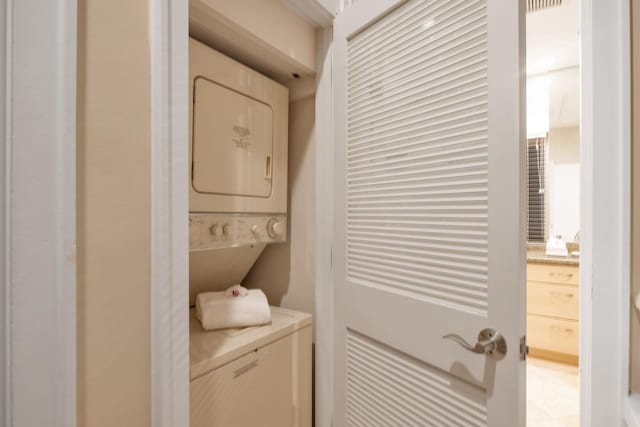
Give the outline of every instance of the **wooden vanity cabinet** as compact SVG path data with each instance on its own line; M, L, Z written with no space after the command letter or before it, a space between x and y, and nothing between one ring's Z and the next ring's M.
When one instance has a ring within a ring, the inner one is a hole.
M544 358L572 364L578 364L579 330L578 326L579 304L579 269L577 265L563 265L528 263L527 269L527 339L531 356Z

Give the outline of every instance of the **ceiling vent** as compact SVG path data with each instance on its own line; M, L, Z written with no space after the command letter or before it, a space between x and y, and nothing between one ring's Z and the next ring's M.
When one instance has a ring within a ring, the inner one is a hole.
M554 7L561 6L562 4L562 0L527 0L527 13L534 12Z

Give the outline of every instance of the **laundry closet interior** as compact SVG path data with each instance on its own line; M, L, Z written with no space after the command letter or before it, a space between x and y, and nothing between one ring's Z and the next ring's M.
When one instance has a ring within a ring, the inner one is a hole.
M308 426L312 425L313 353L313 318L315 302L315 103L319 26L282 0L238 1L191 0L189 10L189 307L190 336L190 426ZM269 307L266 314L260 293L265 294ZM229 287L243 285L234 292Z

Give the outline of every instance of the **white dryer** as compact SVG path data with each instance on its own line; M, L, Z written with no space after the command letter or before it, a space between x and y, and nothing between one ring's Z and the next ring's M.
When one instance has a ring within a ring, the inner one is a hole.
M190 124L190 213L232 213L287 214L288 96L288 89L276 82L195 40L190 38L189 53Z
M288 142L288 89L263 75L191 38L189 42L190 136L189 152L190 170L188 187L189 195L190 305L194 305L197 292L217 291L241 282L266 245L287 241L287 164Z

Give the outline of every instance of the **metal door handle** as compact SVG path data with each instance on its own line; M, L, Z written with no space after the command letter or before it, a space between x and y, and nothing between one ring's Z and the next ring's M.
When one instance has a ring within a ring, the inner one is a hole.
M445 339L450 339L456 342L466 349L475 353L489 355L501 359L507 354L507 346L506 341L502 335L497 331L491 328L487 328L480 331L477 342L474 346L470 344L460 336L456 334L448 334L442 337Z

